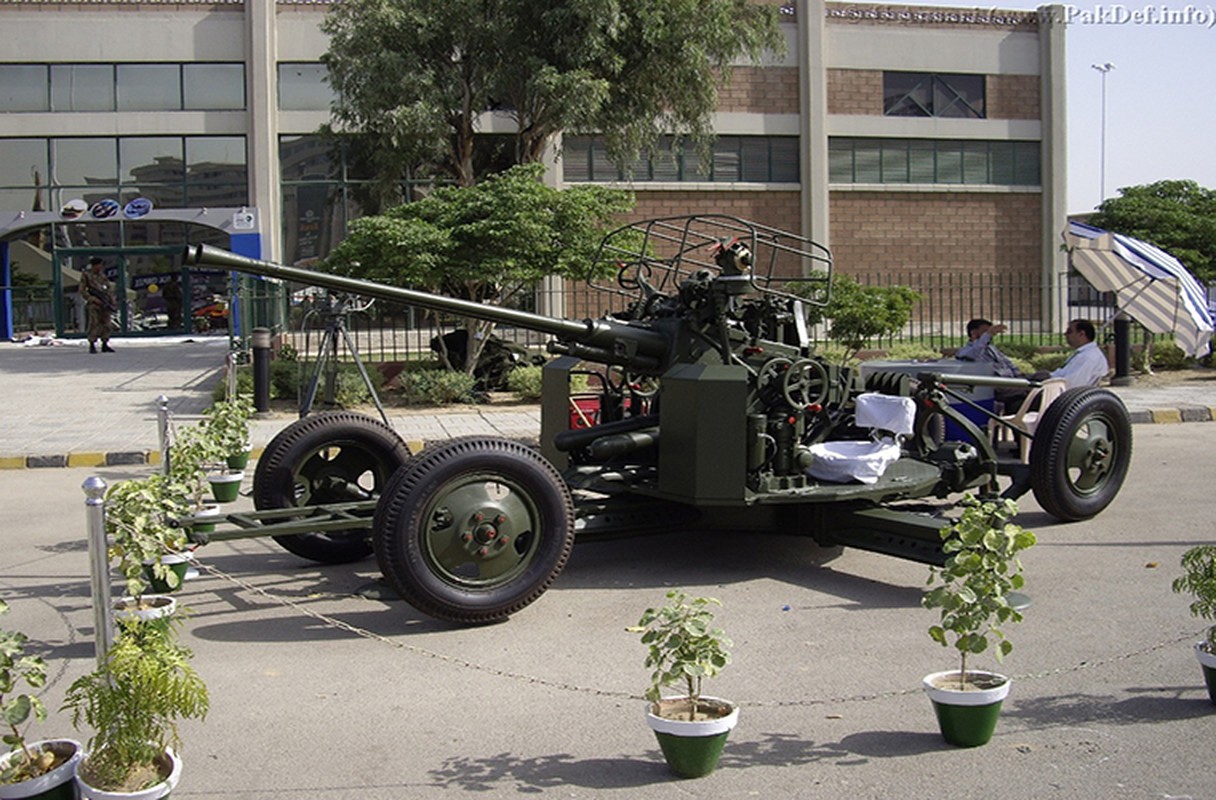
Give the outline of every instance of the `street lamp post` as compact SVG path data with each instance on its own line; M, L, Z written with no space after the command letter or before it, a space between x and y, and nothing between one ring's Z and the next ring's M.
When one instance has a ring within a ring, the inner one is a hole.
M1116 67L1112 62L1106 62L1102 64L1092 64L1092 68L1098 71L1101 75L1100 146L1100 163L1099 167L1100 179L1100 192L1099 205L1104 201L1106 193L1105 184L1106 136L1106 83L1107 73Z

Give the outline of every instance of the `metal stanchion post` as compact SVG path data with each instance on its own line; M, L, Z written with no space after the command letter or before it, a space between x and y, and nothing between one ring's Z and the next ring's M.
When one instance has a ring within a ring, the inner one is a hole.
M227 392L226 397L232 399L236 397L237 391L237 383L236 352L230 351L226 357L226 386Z
M1133 379L1130 375L1130 350L1131 318L1121 310L1114 319L1114 329L1115 373L1111 380L1111 386L1128 386L1133 383Z
M253 329L251 340L253 367L254 399L254 407L257 412L269 412L270 387L271 333L268 328L259 327Z
M113 618L104 501L107 485L105 480L96 475L85 480L82 487L86 495L86 506L92 597L94 612L95 650L98 667L103 666L113 641Z
M167 396L162 394L157 399L157 406L158 434L162 474L168 475L170 471L169 415L168 400Z

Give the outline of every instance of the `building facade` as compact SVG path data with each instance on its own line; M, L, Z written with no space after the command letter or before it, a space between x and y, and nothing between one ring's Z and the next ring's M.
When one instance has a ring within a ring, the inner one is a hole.
M1029 274L1054 287L1067 265L1057 247L1065 223L1064 28L1048 6L1036 12L847 4L801 0L781 6L788 52L761 65L737 65L714 118L717 140L708 164L691 149L645 160L624 174L607 162L596 136L567 136L551 154L549 177L557 185L591 181L626 186L638 194L637 217L724 212L804 234L831 247L837 269L853 274L896 270L913 276ZM315 135L332 100L319 59L328 45L318 26L329 6L328 0L94 0L0 0L0 26L7 42L0 60L0 248L6 284L29 270L31 230L46 260L58 329L72 333L71 272L96 250L114 256L114 277L136 298L125 329L157 308L155 288L181 269L175 255L184 241L207 241L265 258L303 265L326 254L359 211L354 188L367 178ZM221 278L181 273L203 301ZM1061 300L1049 296L1035 313L1046 328L1055 324ZM487 113L482 131L503 131L510 121ZM133 200L142 216L124 215Z

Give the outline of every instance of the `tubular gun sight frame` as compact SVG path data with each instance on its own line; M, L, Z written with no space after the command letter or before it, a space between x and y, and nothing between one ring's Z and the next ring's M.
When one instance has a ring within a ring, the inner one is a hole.
M964 491L1017 498L1031 490L1044 510L1063 521L1093 517L1114 500L1131 462L1129 415L1115 394L1099 389L1071 389L1043 411L1026 464L1000 459L987 433L959 409L987 411L969 399L975 387L1029 387L1027 380L957 374L876 372L867 375L816 356L806 328L806 305L827 305L830 289L831 253L806 238L733 217L713 215L648 220L623 227L606 236L590 275L611 264L616 282L592 285L617 296L622 311L599 319L567 320L248 259L204 245L187 248L186 264L231 269L548 333L554 358L543 369L540 451L507 439L476 437L453 439L412 455L391 427L345 410L307 416L280 432L259 459L254 479L255 514L232 515L213 539L269 535L293 553L325 564L353 561L374 553L388 582L418 610L449 621L479 623L503 619L537 599L561 571L576 539L639 534L679 525L800 534L825 547L846 545L929 563L943 562L940 532L949 522L913 501L954 496ZM871 482L813 477L826 453L845 443L863 450L876 441L894 458ZM909 399L907 430L879 430L858 420L862 395ZM946 441L946 422L963 435Z

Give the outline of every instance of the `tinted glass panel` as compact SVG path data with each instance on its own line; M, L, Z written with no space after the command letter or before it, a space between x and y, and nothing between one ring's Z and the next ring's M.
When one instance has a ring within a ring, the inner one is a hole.
M184 178L182 141L180 137L140 137L121 139L119 145L121 175L123 183L180 183Z
M963 182L970 184L982 184L989 183L988 146L986 142L964 142L963 147Z
M758 182L768 180L769 176L769 165L768 140L758 137L748 137L741 140L740 151L740 179L746 181L753 181Z
M937 162L936 183L962 183L962 148L959 142L937 142Z
M898 142L889 142L884 144L882 152L882 175L884 183L903 183L908 181L908 149L906 143Z
M60 185L85 185L98 181L117 182L117 166L116 141L111 138L83 138L79 139L52 139L52 162L54 169L54 181Z
M37 171L42 185L46 186L49 181L49 176L46 141L42 139L0 139L0 186L25 187L33 187L34 179L33 172ZM10 208L25 208L27 204L23 203Z
M117 97L119 110L181 110L180 66L176 64L119 64L117 68L118 93Z
M679 161L678 156L672 152L672 139L665 138L660 141L651 159L653 179L657 181L680 181Z
M934 116L960 118L982 118L984 114L984 77L979 75L938 75L934 85Z
M932 84L930 75L918 73L884 72L884 114L891 116L932 116Z
M328 110L334 98L334 93L326 81L327 69L322 63L280 63L278 67L278 91L279 109L284 110Z
M851 140L831 139L829 143L829 181L835 183L853 183L853 149Z
M881 142L869 140L858 140L854 148L854 159L855 181L859 183L881 183Z
M584 137L567 137L563 140L562 151L563 179L570 181L584 181L590 178L589 152L589 140Z
M51 66L50 70L52 111L113 111L115 107L114 67L110 65L82 65L60 64Z
M331 145L319 137L311 136L299 136L295 137L280 137L280 161L283 181L293 181L325 179L337 177L339 165L332 162L333 150Z
M934 183L936 174L936 155L933 141L914 140L909 143L909 182L914 183Z
M232 177L234 168L238 170L243 179L246 161L245 148L245 141L243 137L187 137L186 145L187 168L192 180L203 179L222 179Z
M28 112L45 111L49 109L47 85L47 68L43 65L10 65L0 65L0 109L13 112L30 111Z
M733 137L719 137L715 142L713 148L713 181L734 182L740 180L739 150L739 140Z
M1034 142L1014 142L1014 168L1013 185L1038 185L1041 181L1041 166L1040 161L1041 153L1039 144Z
M230 110L243 109L245 105L245 91L244 66L240 64L184 64L182 73L183 103L185 109L211 109Z
M771 145L771 171L769 179L774 182L800 182L799 141L798 137L774 137L769 140Z

